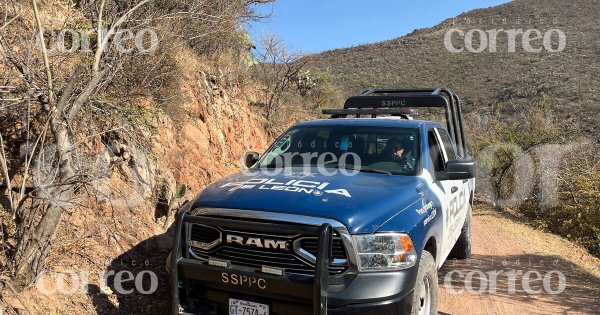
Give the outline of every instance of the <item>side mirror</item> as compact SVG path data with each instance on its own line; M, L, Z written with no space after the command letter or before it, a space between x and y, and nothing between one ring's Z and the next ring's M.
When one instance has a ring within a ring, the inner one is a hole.
M457 159L449 160L446 164L446 172L437 172L435 175L436 180L441 180L439 181L448 180L459 180L475 178L476 174L476 162L472 157L467 159Z
M246 153L245 154L243 160L245 166L248 168L252 167L252 166L258 162L260 155L258 152L250 151Z

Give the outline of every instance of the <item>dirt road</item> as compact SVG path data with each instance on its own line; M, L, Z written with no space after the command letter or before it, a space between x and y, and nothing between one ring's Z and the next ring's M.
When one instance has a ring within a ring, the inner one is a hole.
M600 260L592 257L579 247L557 236L537 231L509 216L501 215L484 205L476 205L474 212L473 256L468 261L447 261L439 273L440 295L440 303L439 314L600 314Z
M473 236L474 244L472 259L464 261L447 261L439 273L440 295L440 314L600 314L600 260L589 255L584 249L555 235L538 231L507 215L503 215L483 204L477 204L473 211L474 232ZM151 295L137 295L117 296L118 312L111 301L98 301L98 296L93 300L97 314L165 314L168 294L161 285L161 290ZM152 239L139 245L133 250L123 255L142 258L152 254L155 259L150 265L155 267L155 272L163 277L163 281L168 281L162 263L165 259L167 252L158 250L159 239ZM560 291L559 272L564 276L565 283L564 290L558 294L549 294L544 285L543 276L549 277L549 291ZM512 282L506 274L515 271ZM117 267L122 263L120 258L115 260ZM490 273L498 273L494 282ZM489 281L484 285L479 278L484 278ZM537 279L535 271L539 272L541 279ZM532 292L541 290L540 294L528 294ZM493 282L495 286L495 293L491 288ZM529 280L525 281L527 271ZM462 278L458 272L462 272Z
M554 235L538 231L509 216L500 214L485 205L477 204L473 211L474 245L472 258L465 261L447 261L439 272L440 314L600 314L600 260L591 256L583 249ZM170 241L166 233L145 240L116 258L105 270L130 270L134 275L148 269L156 273L161 282L156 292L147 295L137 293L121 295L114 290L107 290L91 284L88 294L60 295L42 295L33 287L18 299L10 294L3 296L16 308L24 309L24 303L32 314L166 314L168 310L167 274L164 265ZM564 287L560 290L559 273L564 276ZM548 288L544 287L544 275L548 278ZM547 291L562 291L558 294L549 294ZM511 279L507 274L514 271L515 276ZM147 264L133 263L146 260Z

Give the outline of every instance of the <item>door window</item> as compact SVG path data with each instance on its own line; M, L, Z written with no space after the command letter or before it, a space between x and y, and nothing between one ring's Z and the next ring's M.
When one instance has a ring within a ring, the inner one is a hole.
M437 137L433 129L428 131L428 147L430 163L432 168L432 172L439 172L444 171L444 161Z
M445 151L447 159L455 159L456 157L455 151L451 141L448 134L446 130L438 128L436 128L436 130L440 138L443 145L443 147Z

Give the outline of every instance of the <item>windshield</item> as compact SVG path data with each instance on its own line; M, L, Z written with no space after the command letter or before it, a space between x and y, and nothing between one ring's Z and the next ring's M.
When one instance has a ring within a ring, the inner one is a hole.
M259 163L258 167L277 168L292 166L338 168L350 169L362 172L372 172L396 175L416 175L418 170L419 153L418 128L349 126L315 126L310 127L294 127L281 137L277 141L265 154Z

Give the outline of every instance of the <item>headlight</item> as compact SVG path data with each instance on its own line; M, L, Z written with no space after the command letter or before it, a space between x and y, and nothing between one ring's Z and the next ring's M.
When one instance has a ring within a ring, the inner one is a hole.
M400 233L378 233L367 235L354 235L353 237L356 247L358 258L358 263L359 271L379 271L398 270L408 268L414 266L416 262L417 256L413 243L409 235Z

